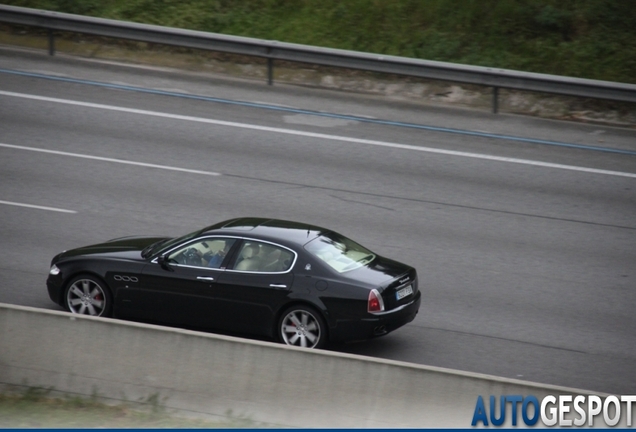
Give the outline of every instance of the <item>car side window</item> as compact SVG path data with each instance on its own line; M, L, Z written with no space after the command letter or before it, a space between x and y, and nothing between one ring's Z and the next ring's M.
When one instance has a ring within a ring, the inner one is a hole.
M189 244L177 249L169 254L168 258L168 262L188 266L210 268L220 268L227 254L236 240L232 238L207 238Z
M233 269L237 271L268 273L273 273L284 272L290 269L294 261L294 253L289 250L279 246L267 243L246 240L242 245L235 262Z

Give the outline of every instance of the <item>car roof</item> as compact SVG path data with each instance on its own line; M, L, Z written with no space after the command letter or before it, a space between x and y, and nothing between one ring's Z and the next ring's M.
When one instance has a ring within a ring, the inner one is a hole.
M266 240L295 244L301 246L321 235L332 231L321 227L301 222L275 219L251 217L242 217L221 222L206 228L201 234L213 234L236 235L248 237L252 236Z

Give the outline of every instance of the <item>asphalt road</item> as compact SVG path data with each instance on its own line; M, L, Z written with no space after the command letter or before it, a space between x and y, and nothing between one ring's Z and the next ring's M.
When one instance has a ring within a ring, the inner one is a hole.
M382 339L332 348L347 352L605 392L636 394L636 132L632 130L412 104L364 96L128 67L0 50L0 281L0 302L59 310L48 298L44 285L51 257L61 250L122 236L141 234L179 235L227 218L252 215L305 221L337 230L377 252L417 267L424 301L416 321ZM633 154L591 150L588 146L622 150Z

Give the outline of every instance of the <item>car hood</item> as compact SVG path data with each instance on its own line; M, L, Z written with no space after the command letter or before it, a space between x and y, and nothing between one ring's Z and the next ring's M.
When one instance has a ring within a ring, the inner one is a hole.
M103 256L110 256L117 255L121 256L132 257L131 254L138 258L141 258L141 251L148 246L159 241L168 239L165 237L161 237L135 236L115 239L102 243L86 246L65 251L58 255L56 259L61 259L80 256L94 256L98 255Z
M412 267L390 259L381 256L377 256L374 260L368 264L359 268L343 274L345 276L359 282L367 283L376 287L384 284L408 273L412 270Z

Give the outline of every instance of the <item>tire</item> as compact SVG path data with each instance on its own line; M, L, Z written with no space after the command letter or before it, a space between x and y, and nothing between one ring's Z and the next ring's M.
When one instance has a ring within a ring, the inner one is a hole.
M110 316L112 308L112 296L109 291L104 282L93 276L85 275L81 275L74 278L69 282L65 291L64 298L65 306L71 313L83 315L106 317Z
M278 335L281 342L289 345L310 348L323 348L327 342L327 329L324 320L320 314L312 308L301 305L296 305L284 311L278 324Z

